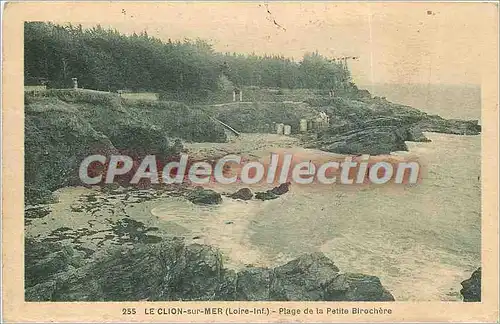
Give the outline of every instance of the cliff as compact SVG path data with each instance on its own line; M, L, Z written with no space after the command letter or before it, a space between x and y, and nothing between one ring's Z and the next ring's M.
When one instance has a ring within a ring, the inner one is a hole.
M138 157L154 153L160 157L167 157L178 153L181 148L175 139L200 142L222 142L227 140L224 130L204 113L177 102L156 102L121 99L118 95L86 90L52 90L43 93L43 97L25 96L25 203L30 204L46 203L51 200L50 192L56 189L78 183L78 166L86 156L97 154L107 155L120 153Z

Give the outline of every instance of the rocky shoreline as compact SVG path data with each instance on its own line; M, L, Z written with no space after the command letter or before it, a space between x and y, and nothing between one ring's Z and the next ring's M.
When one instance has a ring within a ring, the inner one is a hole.
M477 120L466 121L460 120L448 120L435 115L430 115L410 107L391 103L383 99L361 98L357 100L348 100L337 98L321 103L323 109L331 118L332 123L329 128L319 133L311 146L325 151L344 154L368 154L372 155L387 154L396 151L408 151L405 141L416 142L430 142L422 132L433 132L460 135L479 135L482 129Z
M340 272L333 262L321 253L306 254L277 267L249 267L236 271L224 266L222 253L211 245L190 244L170 233L159 230L156 219L137 219L132 207L160 198L180 199L203 205L218 205L226 198L261 201L278 199L289 190L287 184L255 193L246 188L234 192L221 194L211 189L174 186L147 189L104 187L99 193L86 193L66 211L68 224L49 225L47 218L56 224L62 220L51 218L54 191L60 188L77 185L78 163L88 154L156 154L167 157L179 153L182 147L177 140L223 142L227 140L223 130L205 115L178 103L131 103L104 95L91 96L82 92L61 91L42 98L26 98L25 148L26 156L25 219L26 233L26 299L31 301L118 300L325 300L348 301L393 301L393 297L376 276ZM337 98L305 102L308 109L326 112L331 118L331 126L307 139L307 145L329 152L344 154L384 154L407 149L405 141L429 141L422 132L429 131L465 135L479 134L481 128L476 121L445 120L437 116L431 116L410 107L390 103L384 100L365 96L351 99ZM462 293L465 301L476 301L480 293L480 275L475 272L469 281L464 281ZM186 133L179 132L178 127L194 130ZM291 117L301 118L300 111ZM170 113L176 117L167 122ZM273 115L266 123L274 122ZM224 122L231 122L217 115Z
M272 269L268 268L250 267L238 272L224 268L221 253L213 247L197 244L185 245L180 239L170 239L157 244L136 244L131 247L113 249L91 263L85 263L80 255L67 245L28 240L26 244L26 287L25 296L27 301L145 301L186 300L263 301L269 300L292 301L394 301L394 297L383 287L377 277L362 274L348 273L341 273L331 260L320 253L306 254L281 266Z
M481 302L481 266L475 271L474 271L469 279L463 281L461 284L463 288L459 291L463 297L463 302Z
M25 250L25 295L27 301L61 301L216 300L263 301L267 300L296 301L395 301L393 295L383 286L378 277L360 273L342 273L333 262L322 253L307 253L282 265L270 268L250 265L236 271L225 266L222 251L209 245L194 243L187 243L186 239L162 232L158 227L138 220L119 208L120 204L113 204L115 199L127 199L127 205L139 204L167 197L176 197L201 205L218 205L224 198L244 201L260 199L259 194L275 195L274 200L288 191L288 184L263 192L252 193L251 189L243 188L233 193L218 193L211 189L179 187L162 190L139 190L131 188L104 189L85 195L70 207L73 213L84 213L90 217L85 227L75 224L61 227L48 233L34 235L28 229ZM477 269L470 278L462 282L461 293L465 302L481 301L481 270ZM51 215L50 204L27 208L25 220L29 229Z

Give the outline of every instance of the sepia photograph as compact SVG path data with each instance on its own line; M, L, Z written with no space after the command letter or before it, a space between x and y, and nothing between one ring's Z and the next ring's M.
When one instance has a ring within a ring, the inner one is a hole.
M385 321L397 313L398 302L433 302L460 309L466 305L491 305L498 302L498 267L485 260L484 250L498 251L498 172L498 62L498 7L494 3L201 2L59 3L31 5L22 15L14 3L4 8L7 19L11 9L19 14L17 43L22 46L10 59L19 61L16 83L3 71L4 84L15 84L21 106L3 104L3 142L9 141L8 125L15 120L18 139L4 152L3 174L17 171L3 180L3 205L16 204L15 213L3 212L4 228L22 244L16 248L21 303L34 307L69 302L123 302L112 315L129 322L138 314L156 321L190 321L190 316L202 316L206 320L269 321L273 318L304 321L347 320ZM442 320L441 310L409 317L415 320ZM481 315L490 320L498 317L498 307ZM6 190L9 179L20 183L18 189ZM16 165L5 159L9 153L20 157ZM481 281L493 287L485 297ZM481 272L488 267L491 285Z

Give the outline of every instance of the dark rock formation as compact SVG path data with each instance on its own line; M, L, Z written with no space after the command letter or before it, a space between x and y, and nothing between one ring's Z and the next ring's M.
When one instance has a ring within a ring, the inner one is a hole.
M25 112L25 198L27 203L36 204L49 202L51 200L50 193L57 188L70 185L77 182L79 164L86 157L93 154L111 155L118 152L108 138L94 129L87 120L80 118L72 111L61 111L47 107L46 111L39 111L28 105Z
M64 245L58 243L46 242L42 244L40 242L30 239L26 239L25 244L25 286L31 286L37 283L42 282L55 275L66 271L73 266L77 266L81 264L81 259L70 246Z
M351 122L337 126L333 125L327 130L321 134L321 149L327 151L344 154L368 154L372 155L387 154L394 151L407 150L405 142L407 130L401 119L393 117L382 117L355 123Z
M349 100L345 98L336 98L322 102L311 102L312 105L321 105L323 110L330 116L330 127L318 133L317 142L314 146L326 151L344 154L368 154L372 155L387 154L394 151L407 150L405 141L425 142L429 141L422 132L436 132L465 135L475 135L480 133L481 128L477 121L447 120L435 115L429 115L409 106L394 104L379 98L366 98L356 100Z
M234 294L234 280L230 280L231 276L235 278L234 274L222 268L222 259L220 253L212 247L195 244L186 247L180 240L173 240L164 243L143 245L139 244L130 249L123 248L114 250L96 261L73 271L53 276L48 281L27 288L26 293L27 300L39 300L43 297L50 296L49 300L91 300L95 301L158 300L212 300L216 299L231 300ZM50 291L51 286L55 289Z
M314 253L302 256L274 269L274 279L271 286L270 295L270 300L281 300L285 301L290 300L325 300L325 288L330 281L337 277L339 269L333 263L333 262L321 253Z
M384 289L377 277L358 274L339 274L338 269L333 262L321 253L307 254L274 269L262 268L247 268L237 273L224 268L220 251L209 246L196 244L186 246L180 239L170 239L157 244L136 244L132 248L120 247L85 264L75 264L69 256L54 256L61 249L60 245L49 245L45 242L38 242L39 248L30 243L26 252L30 255L25 264L29 279L26 283L25 297L27 301L128 301L147 300L151 301L182 300L241 300L260 301L271 300L320 301L324 300L369 301L383 301L394 300L391 294ZM43 275L34 276L34 273L42 271ZM45 253L35 254L41 248Z
M430 115L418 122L419 127L426 132L432 132L452 134L461 135L478 135L481 131L481 126L479 125L477 120L468 120L446 119L436 115Z
M462 282L461 284L463 288L460 291L463 297L464 302L481 302L481 267L477 269L477 270L473 272L470 278Z
M258 192L255 194L255 198L261 200L268 200L277 199L279 196L273 193L269 190L270 191L262 192Z
M253 194L250 189L246 188L241 188L243 189L240 189L236 192L229 196L232 197L230 198L245 200L250 200L253 198Z
M238 274L236 292L236 300L262 301L266 301L270 300L270 291L271 281L273 278L273 273L272 269L264 268L257 268L251 267L246 269L239 272Z
M431 140L426 137L423 133L421 128L417 125L413 125L407 129L407 132L405 138L406 141L417 142L430 142Z
M326 300L346 301L394 301L394 298L391 293L386 290L382 285L378 277L361 274L351 273L345 273L337 276L334 280L330 282L326 288L325 297Z
M186 198L195 204L219 204L223 201L221 195L213 190L209 189L204 189L201 187L197 187L186 196Z
M291 184L290 182L286 182L288 183L283 183L276 187L270 190L270 192L276 195L281 195L287 193Z
M320 148L321 150L343 154L368 154L372 155L387 154L394 151L406 151L407 147L404 141L404 137L394 128L390 127L381 127L375 128L360 129L343 134L335 137L331 140L327 142L323 142L323 144Z
M283 183L278 186L266 191L267 192L257 192L255 196L256 199L263 200L268 200L277 199L279 196L284 194L288 192L291 184L290 182L286 182L288 183Z

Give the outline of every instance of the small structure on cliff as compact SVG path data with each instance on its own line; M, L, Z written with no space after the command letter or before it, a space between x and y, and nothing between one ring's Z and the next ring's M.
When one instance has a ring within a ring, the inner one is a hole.
M235 87L233 90L233 102L236 102L237 101L237 97L238 97L240 102L242 101L242 93L243 93L241 88Z
M284 133L284 126L286 126L282 123L278 123L277 125L276 123L276 133L279 135L283 135Z
M328 128L328 127L330 123L330 119L328 115L324 112L320 112L316 117L307 119L308 118L301 119L300 122L300 131L301 133L312 132L323 129Z

